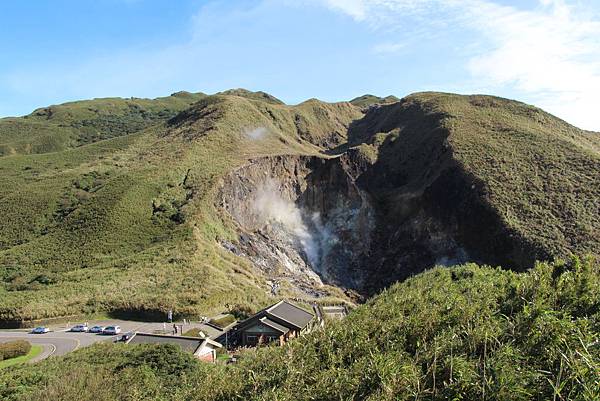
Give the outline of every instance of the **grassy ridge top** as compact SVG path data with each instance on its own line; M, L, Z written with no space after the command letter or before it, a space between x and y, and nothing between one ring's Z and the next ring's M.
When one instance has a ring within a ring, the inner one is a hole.
M200 93L179 92L170 96L155 99L123 98L106 98L73 102L37 109L29 115L18 118L0 118L0 156L19 154L35 154L59 151L111 138L130 134L166 120L207 95Z
M218 366L199 363L175 347L132 346L104 344L77 351L71 355L0 373L0 396L9 400L37 399L41 396L65 400L124 398L158 400L307 400L322 399L390 400L407 399L421 400L476 399L505 400L596 400L600 392L597 376L600 369L600 297L596 290L600 284L600 271L597 261L574 259L566 263L540 264L528 273L515 273L471 264L453 268L436 268L393 286L354 311L343 322L333 322L324 329L300 338L281 348L269 347L245 353L236 365Z
M400 99L392 95L384 97L379 97L374 95L368 94L363 95L350 100L350 103L354 105L359 107L364 108L374 105L381 104L389 104L398 102Z

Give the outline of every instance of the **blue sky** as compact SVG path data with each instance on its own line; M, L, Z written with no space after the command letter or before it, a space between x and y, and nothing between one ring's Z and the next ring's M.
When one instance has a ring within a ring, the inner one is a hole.
M348 100L365 93L402 96L418 91L435 90L463 93L488 93L517 99L537 105L583 128L600 130L600 2L592 0L523 0L205 0L160 1L156 0L35 1L4 1L0 6L0 116L27 114L37 107L85 98L113 96L158 97L180 90L211 93L237 87L266 91L292 104L314 97L328 101Z

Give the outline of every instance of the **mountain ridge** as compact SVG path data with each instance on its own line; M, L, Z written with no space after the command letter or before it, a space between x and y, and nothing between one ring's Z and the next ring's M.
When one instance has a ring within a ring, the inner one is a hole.
M270 258L272 246L284 244L287 253L300 263L307 263L306 250L296 246L288 233L264 243L267 248L251 257L233 252L251 252L243 247L244 229L218 203L219 184L238 168L260 158L281 157L276 173L264 171L278 182L287 201L307 212L317 212L336 231L339 247L321 260L335 273L345 259L353 265L350 274L365 274L369 294L432 265L464 261L465 257L484 263L519 268L531 267L536 259L549 259L571 253L598 253L598 219L593 210L599 184L591 171L599 171L598 139L533 107L500 98L419 92L394 103L359 107L348 102L328 103L312 100L292 107L238 90L228 94L206 96L179 94L193 103L138 130L138 120L119 135L60 150L38 154L16 154L0 157L1 211L7 220L0 230L0 319L11 324L78 313L127 313L157 315L173 308L179 316L191 316L221 309L225 303L264 306L270 301L270 276L255 265L257 259ZM348 300L348 288L336 281L315 285L321 300ZM310 289L296 287L293 280L282 286L281 295L311 299ZM342 222L354 221L371 240L361 246ZM489 212L494 224L482 228L473 207ZM341 210L362 210L362 220L346 220ZM365 254L345 255L343 250L355 247ZM0 130L0 144L13 134ZM376 262L371 270L362 268L364 260ZM305 229L312 234L316 228L307 220ZM283 264L277 274L290 277ZM237 205L235 196L227 199Z

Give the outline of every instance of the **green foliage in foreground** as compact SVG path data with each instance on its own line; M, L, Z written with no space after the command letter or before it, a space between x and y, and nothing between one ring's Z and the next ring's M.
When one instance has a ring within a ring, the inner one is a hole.
M238 364L229 366L202 364L177 350L151 346L131 347L123 345L104 344L81 350L66 357L1 373L0 379L0 399L33 399L92 400L142 400L364 400L597 400L600 396L600 347L598 341L600 330L600 266L596 261L575 259L568 263L541 263L529 272L520 274L471 264L453 268L436 268L394 286L354 311L346 320L295 341L285 348L265 348L245 354Z
M22 340L18 340L14 341L10 341L5 343L0 343L0 361L9 359L25 355L29 353L31 349L31 345L28 341Z

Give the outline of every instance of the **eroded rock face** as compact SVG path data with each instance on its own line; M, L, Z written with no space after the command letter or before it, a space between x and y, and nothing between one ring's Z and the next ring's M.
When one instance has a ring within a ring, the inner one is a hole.
M274 279L286 278L302 289L316 289L324 282L350 288L359 288L364 278L358 262L368 251L375 223L375 212L369 200L369 195L358 187L340 159L325 159L303 156L283 156L254 160L227 176L220 191L219 203L232 217L240 230L239 245L235 247L238 253L249 258L258 267Z
M477 178L456 155L457 148L450 129L443 124L445 114L408 101L386 106L371 108L364 118L355 121L349 126L346 144L329 150L336 157L298 156L292 155L254 159L231 173L224 179L217 204L230 215L239 232L239 240L233 246L238 254L249 259L274 280L286 279L303 291L320 295L320 284L325 283L355 290L368 296L391 284L436 265L453 265L470 261L516 269L531 266L536 259L547 259L545 250L510 227L490 198L489 185Z
M326 283L367 293L377 291L392 282L436 264L451 264L463 262L468 258L468 252L454 239L452 226L448 229L425 209L421 193L402 194L387 190L383 184L379 186L376 179L363 180L363 176L376 174L376 167L365 161L352 151L330 159L306 156L287 156L269 157L253 160L229 174L224 180L217 203L232 217L239 231L239 244L225 245L241 256L246 257L274 280L286 279L305 292L318 296L320 284ZM369 181L369 187L360 184Z

